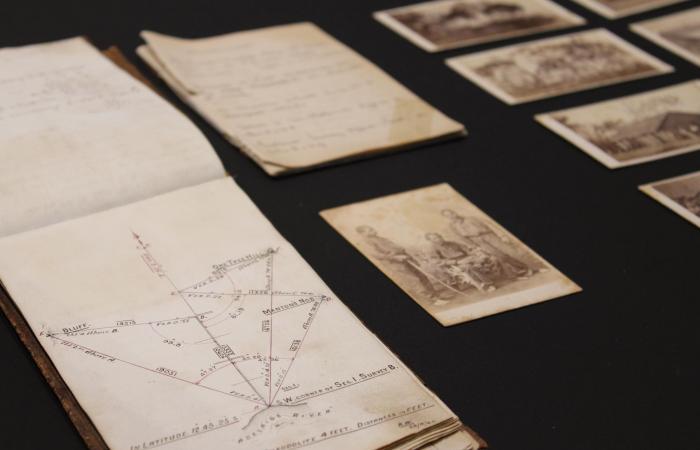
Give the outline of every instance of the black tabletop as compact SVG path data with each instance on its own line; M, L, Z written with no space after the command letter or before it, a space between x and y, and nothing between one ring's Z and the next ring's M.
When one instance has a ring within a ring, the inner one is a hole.
M628 23L691 7L692 1L611 22L567 0L559 3L589 20L581 29L605 27L675 67L675 73L510 107L456 74L443 63L445 57L501 46L502 42L430 55L373 20L372 11L402 5L403 1L301 1L168 0L134 1L4 1L0 10L0 46L14 46L86 34L99 48L117 44L206 134L232 175L286 238L297 248L338 296L462 418L497 450L700 449L700 326L699 266L700 230L638 191L637 185L700 169L700 151L617 171L608 169L532 120L534 114L663 87L700 76L698 68L628 30ZM188 109L134 56L139 30L148 29L185 37L199 37L298 21L312 21L374 62L446 114L467 125L467 138L273 180ZM319 210L446 181L585 289L582 293L444 329L321 219ZM1 449L84 448L84 444L8 322L0 318L0 412L2 416ZM510 43L533 39L527 37L506 41ZM559 30L542 36L567 33Z

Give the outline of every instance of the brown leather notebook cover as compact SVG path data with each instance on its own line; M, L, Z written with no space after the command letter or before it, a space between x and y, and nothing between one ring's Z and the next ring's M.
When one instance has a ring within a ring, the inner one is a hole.
M155 92L160 95L162 94L156 89L154 84L144 76L142 72L126 58L126 57L117 46L113 46L101 51L101 53L122 69L132 76L134 78L138 80Z
M109 448L90 418L82 408L43 348L24 317L2 285L0 283L0 307L14 328L22 342L26 347L47 381L53 390L89 449L94 450L105 450ZM128 61L122 52L117 47L113 46L101 52L118 66L153 90L157 92L154 87L132 63Z

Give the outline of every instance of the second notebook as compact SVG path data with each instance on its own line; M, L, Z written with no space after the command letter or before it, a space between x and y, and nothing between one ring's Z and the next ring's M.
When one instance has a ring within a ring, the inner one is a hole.
M148 45L139 48L138 53L170 86L179 96L199 112L231 142L253 159L270 175L299 171L377 152L395 150L435 140L464 134L464 127L435 109L364 58L311 23L298 23L199 39L182 39L151 32L141 33Z

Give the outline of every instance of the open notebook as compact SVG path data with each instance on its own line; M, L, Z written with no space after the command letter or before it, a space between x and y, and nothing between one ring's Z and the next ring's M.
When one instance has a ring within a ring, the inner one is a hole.
M232 143L248 155L269 174L275 176L381 152L400 149L465 134L464 127L435 109L370 62L311 23L297 23L198 39L183 39L148 31L141 32L146 43L136 51L181 98L195 109Z
M234 448L267 449L294 448L416 448L428 444L439 450L478 448L481 442L344 306L226 173L207 141L178 111L104 57L82 38L0 50L0 95L5 100L0 115L0 209L0 277L3 287L0 303L90 448L143 449Z

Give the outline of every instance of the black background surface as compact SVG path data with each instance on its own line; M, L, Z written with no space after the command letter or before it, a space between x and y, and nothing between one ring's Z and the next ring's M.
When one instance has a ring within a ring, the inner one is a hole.
M613 172L532 120L534 114L666 86L699 77L699 68L627 30L628 23L693 6L689 2L611 22L569 1L559 2L590 22L579 29L605 27L675 67L676 73L510 107L456 74L443 63L445 57L501 46L503 42L429 55L372 19L371 11L402 5L403 1L133 1L3 1L0 5L0 46L24 45L83 34L101 48L116 44L180 107L184 107L133 54L143 28L185 37L197 37L305 20L312 21L374 62L446 114L467 125L468 138L275 180L270 178L188 109L186 113L205 133L238 183L345 303L468 424L498 450L687 449L700 448L699 291L700 230L638 191L636 185L700 169L700 151ZM444 329L320 218L319 210L446 181L584 288L583 293ZM82 440L5 318L0 319L0 412L2 416L0 449L84 448ZM173 408L187 408L173 398ZM510 43L534 39L526 37L506 41ZM541 37L567 33L559 30Z

